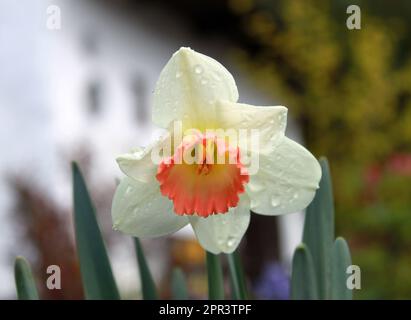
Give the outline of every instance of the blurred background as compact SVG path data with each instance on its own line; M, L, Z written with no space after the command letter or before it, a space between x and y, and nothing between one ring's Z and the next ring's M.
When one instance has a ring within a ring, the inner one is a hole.
M33 266L42 298L53 299L75 299L83 297L73 235L70 160L78 161L85 175L95 203L117 281L124 298L136 299L141 296L137 267L131 239L111 229L110 206L117 180L121 175L114 158L136 146L147 144L160 133L151 123L151 95L160 71L174 52L184 45L217 59L227 67L236 79L242 102L258 105L286 105L289 109L289 122L286 134L304 144L315 155L329 157L335 193L337 234L344 236L351 247L354 263L362 268L362 289L355 292L356 299L411 299L411 91L411 2L382 0L355 1L335 0L133 0L0 0L0 266L0 299L15 299L13 263L15 255L25 255ZM289 278L291 255L302 236L303 212L280 217L252 216L251 225L240 247L248 282L256 299L287 299L289 295ZM197 244L189 227L172 236L142 242L162 297L169 298L171 269L178 265L186 274L192 298L204 298L207 292L203 250ZM45 285L47 265L60 265L62 273L62 290L48 290ZM347 30L347 6L355 3L361 7L361 30ZM49 20L59 16L61 24Z

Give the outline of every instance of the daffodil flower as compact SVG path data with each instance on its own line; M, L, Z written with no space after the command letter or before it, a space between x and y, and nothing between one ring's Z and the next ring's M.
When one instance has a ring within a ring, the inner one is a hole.
M284 135L287 109L281 106L255 106L238 103L238 91L232 75L216 60L187 48L181 48L171 58L162 71L155 89L152 119L155 124L168 130L167 134L148 147L118 157L117 162L125 175L115 193L112 206L113 228L137 237L158 237L175 232L188 224L192 227L200 244L211 253L231 253L236 249L247 229L250 221L250 211L264 215L278 215L297 212L305 208L313 200L321 175L320 166L312 154L303 147ZM258 130L258 144L252 142L248 135L233 147L217 135L208 133L208 129ZM172 152L158 163L152 160L154 150L164 149L171 140ZM246 151L258 156L258 170L250 171L245 162ZM184 133L179 143L173 138L179 135L172 125L177 121L181 122ZM215 160L219 155L222 160L232 159L236 161L208 162L210 158ZM197 162L186 161L194 152ZM196 130L187 134L188 129ZM249 150L243 150L247 145Z

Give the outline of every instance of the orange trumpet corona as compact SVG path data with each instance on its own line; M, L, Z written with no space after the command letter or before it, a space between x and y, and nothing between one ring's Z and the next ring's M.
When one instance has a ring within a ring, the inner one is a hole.
M179 215L197 215L203 217L215 214L227 213L230 207L236 207L239 201L239 194L244 193L244 186L249 180L249 176L244 166L240 161L240 152L238 147L232 148L227 147L226 143L214 136L197 135L183 141L173 156L166 158L159 164L156 177L160 184L161 193L173 201L175 213Z

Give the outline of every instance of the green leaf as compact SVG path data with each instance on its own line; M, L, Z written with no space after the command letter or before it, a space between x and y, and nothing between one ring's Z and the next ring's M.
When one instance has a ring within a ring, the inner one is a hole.
M317 286L316 275L314 269L313 260L310 252L308 248L305 244L300 244L296 249L294 253L292 264L291 292L291 298L294 300L314 300L318 299L318 291Z
M307 209L306 212L303 237L303 241L307 246L312 254L319 292L319 299L329 299L331 295L331 262L332 248L334 240L334 211L332 185L327 159L323 158L319 160L322 170L322 177L319 185L320 187L317 191L314 199Z
M352 290L348 289L346 283L347 279L347 275L346 271L348 266L352 264L350 252L348 245L344 238L340 237L336 239L333 247L332 266L332 299L339 300L352 300Z
M222 268L221 269L220 259L219 255L215 255L209 252L206 252L207 273L208 277L208 294L210 300L224 300L224 288Z
M143 299L146 300L153 300L158 299L158 297L155 284L150 271L140 242L138 238L134 238L134 241L139 270L141 282Z
M186 281L183 273L181 269L179 268L175 268L172 273L172 284L171 282L172 295L173 299L180 300L184 300L188 299L188 294Z
M37 290L30 266L27 260L23 257L18 256L15 261L14 269L17 294L18 300L38 300L39 298Z
M233 299L238 300L244 300L248 298L246 286L244 273L242 267L238 251L234 251L236 252L227 255L228 262L230 274L231 284L232 287Z
M76 163L72 163L73 185L74 213L75 230L77 250L79 258L82 280L86 298L99 300L104 299L120 299L119 295L105 247L92 203L85 183L81 173Z

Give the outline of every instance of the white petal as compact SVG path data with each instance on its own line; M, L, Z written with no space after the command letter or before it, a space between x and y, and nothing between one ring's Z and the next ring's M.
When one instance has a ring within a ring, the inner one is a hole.
M119 156L116 160L120 168L124 174L137 180L141 182L145 182L152 181L155 177L156 171L156 167L151 160L151 148L146 148L135 152L124 154Z
M133 152L121 155L116 158L118 164L123 173L132 178L141 182L150 182L154 181L159 162L162 158L163 154L159 154L161 150L169 150L171 147L171 135L167 132L161 136L154 142L145 148L138 148Z
M146 183L140 182L126 176L117 188L113 199L112 210L113 228L128 234L139 237L156 237L172 233L180 229L188 223L188 218L176 215L173 211L173 204L168 198L161 195L157 181Z
M287 118L287 108L283 106L256 106L245 104L226 101L218 101L216 105L216 115L218 128L227 129L243 130L246 134L245 135L249 140L252 133L250 130L255 130L258 134L259 138L258 149L256 150L255 149L251 141L241 141L238 143L247 143L248 150L254 150L260 152L265 149L271 148L274 140L280 136L283 137L286 128ZM239 138L241 138L241 134L237 133Z
M319 185L319 181L321 177L321 168L318 162L312 154L302 146L287 137L283 137L273 148L271 152L264 154L260 154L260 165L257 175L250 176L250 180L246 187L247 192L251 200L251 208L254 212L265 215L276 215L297 212L305 208L312 200Z
M236 249L240 242L248 227L250 219L250 210L248 197L244 194L240 197L240 201L238 206L229 210L226 214L219 214L210 216L206 218L195 216L188 217L191 223L198 240L202 246L206 250L214 254L225 253L231 253Z
M190 128L203 129L205 128L199 128L200 124L205 124L214 120L214 104L217 99L221 99L231 101L237 101L238 97L238 91L234 80L231 74L217 61L205 55L196 52L188 48L181 48L173 55L164 68L161 73L155 89L153 111L153 122L159 126L165 128L169 127L170 123L175 120L182 120L185 128Z

